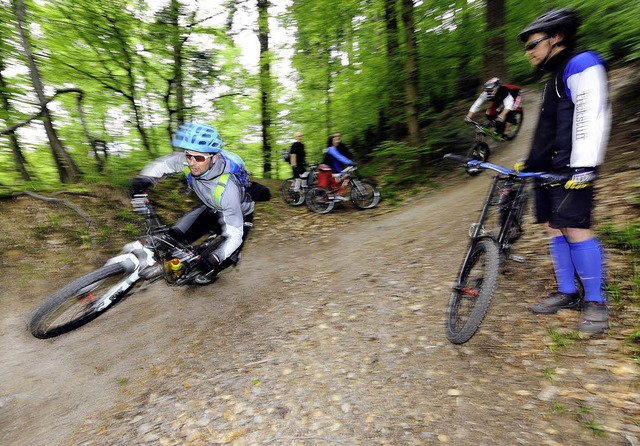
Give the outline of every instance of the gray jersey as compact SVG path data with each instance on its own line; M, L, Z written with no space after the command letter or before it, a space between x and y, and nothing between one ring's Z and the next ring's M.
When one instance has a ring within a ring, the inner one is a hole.
M223 156L219 156L217 160L209 170L199 177L189 176L189 183L192 189L201 201L208 207L215 210L218 216L224 242L216 249L215 253L221 261L227 258L241 245L244 228L244 216L251 214L254 210L254 202L238 183L232 179L233 175L228 180L221 197L219 206L217 205L214 196L221 174L230 173L231 165ZM189 168L183 152L175 152L169 155L156 159L145 167L140 175L149 178L155 184L167 176L183 172L188 174Z

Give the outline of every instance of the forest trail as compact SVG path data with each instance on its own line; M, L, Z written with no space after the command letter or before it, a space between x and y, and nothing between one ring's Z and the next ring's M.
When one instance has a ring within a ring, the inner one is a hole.
M0 334L0 444L21 446L54 445L219 445L515 445L638 445L640 396L638 367L622 354L622 336L613 335L582 340L560 353L549 350L549 327L575 329L577 313L568 311L546 319L534 316L527 309L549 283L549 262L537 253L545 251L539 230L531 225L518 250L528 261L507 268L481 331L465 346L450 345L444 334L444 317L451 286L467 245L467 232L481 206L491 175L469 177L453 169L442 186L400 208L357 212L349 208L325 216L309 215L304 208L285 208L282 218L305 222L305 232L289 236L283 228L267 228L252 235L238 268L223 275L212 287L172 288L158 281L81 329L50 341L36 340L26 330L30 311L54 288L68 279L56 276L56 263L44 262L28 275L11 268L9 256L3 262ZM535 117L536 97L527 98L525 127L516 140L497 148L491 161L509 166L526 154ZM319 218L348 221L332 233L322 229ZM41 247L58 251L59 265L75 260L59 246Z

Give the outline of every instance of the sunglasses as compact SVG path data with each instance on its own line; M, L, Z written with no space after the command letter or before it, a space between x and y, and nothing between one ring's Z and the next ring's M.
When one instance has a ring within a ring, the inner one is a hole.
M525 44L524 49L525 51L529 51L533 50L536 46L542 42L551 38L553 36L548 35L544 36L532 41Z
M185 157L189 160L194 160L199 163L203 162L207 159L212 157L215 155L196 155L186 152L185 153Z

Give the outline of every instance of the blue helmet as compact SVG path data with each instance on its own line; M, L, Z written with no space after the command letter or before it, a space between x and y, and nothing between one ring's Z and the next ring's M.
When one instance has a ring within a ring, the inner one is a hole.
M207 153L217 153L221 150L223 142L218 131L213 127L206 124L194 123L185 123L179 127L172 140L172 145L184 149Z

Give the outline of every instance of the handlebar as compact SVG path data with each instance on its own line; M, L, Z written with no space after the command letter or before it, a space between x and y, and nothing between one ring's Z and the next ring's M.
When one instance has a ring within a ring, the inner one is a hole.
M465 122L476 127L478 130L483 131L488 131L491 127L491 123L489 122L485 123L481 123L472 119L473 118L467 118L466 117Z
M542 179L545 186L555 186L566 183L571 177L545 172L517 172L516 170L507 168L496 164L481 161L450 153L444 155L444 159L459 163L464 167L473 167L479 169L487 169L492 170L502 175L523 179L530 178Z

